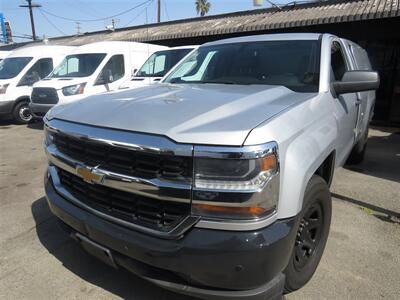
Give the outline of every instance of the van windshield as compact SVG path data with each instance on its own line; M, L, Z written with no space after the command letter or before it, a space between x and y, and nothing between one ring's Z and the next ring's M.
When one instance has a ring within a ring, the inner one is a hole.
M32 59L32 57L13 57L9 58L5 58L4 60L0 61L0 79L10 79L16 77L25 67Z
M181 84L185 83L208 84L232 84L245 85L249 84L268 85L277 85L284 86L296 92L317 92L319 84L319 66L320 48L317 40L292 40L290 41L263 41L223 44L200 47L180 63L178 67L166 78L164 82Z
M178 62L193 49L191 48L183 48L185 49L166 50L162 51L158 51L151 55L135 75L134 77L162 77Z
M92 75L98 67L105 57L107 55L104 53L91 53L89 54L81 54L69 55L62 61L60 65L57 66L49 77L55 78L68 77L86 77Z

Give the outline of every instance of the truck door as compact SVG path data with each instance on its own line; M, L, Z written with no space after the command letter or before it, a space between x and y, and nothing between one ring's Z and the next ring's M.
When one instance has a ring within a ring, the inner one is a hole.
M357 120L357 95L354 93L349 93L336 96L334 100L334 113L336 116L338 124L338 151L337 155L339 163L344 163L344 161L350 152L355 142L355 128ZM350 62L344 52L342 44L339 40L333 40L331 47L331 73L330 78L331 82L341 80L345 72L351 70Z
M117 90L123 81L125 74L125 63L123 54L116 54L118 55L113 55L105 65L99 75L95 82L94 89L95 93L99 93Z
M357 118L355 134L355 139L358 140L368 124L369 120L368 101L368 97L371 91L361 92L357 93L357 99L356 103L357 109ZM372 69L366 51L359 46L353 43L349 43L349 51L354 65L354 69L359 70L371 71Z

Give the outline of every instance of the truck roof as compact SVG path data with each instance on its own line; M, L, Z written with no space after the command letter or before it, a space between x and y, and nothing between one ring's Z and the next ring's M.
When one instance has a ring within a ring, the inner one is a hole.
M292 40L315 40L320 39L321 33L285 33L283 34L273 34L255 35L239 37L225 39L211 42L203 44L202 46L206 46L224 44L234 43L251 42L261 41Z

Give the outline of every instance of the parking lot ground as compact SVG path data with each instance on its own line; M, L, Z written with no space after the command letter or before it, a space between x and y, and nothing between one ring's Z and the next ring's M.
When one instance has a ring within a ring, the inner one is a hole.
M123 270L115 270L101 263L87 254L58 227L55 219L51 214L44 198L42 179L46 163L42 148L42 128L38 122L29 126L17 126L2 122L0 126L0 299L145 299L189 299L161 289ZM400 299L400 225L395 214L400 212L400 135L397 130L377 129L371 131L366 160L362 165L338 170L333 181L333 215L330 236L321 262L312 280L301 290L286 296L287 299Z

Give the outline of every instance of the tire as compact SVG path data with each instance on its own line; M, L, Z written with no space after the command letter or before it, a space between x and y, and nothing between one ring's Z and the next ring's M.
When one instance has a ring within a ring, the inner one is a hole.
M352 165L361 164L364 159L366 151L367 145L368 136L369 128L367 127L366 131L363 137L353 148L346 162L346 164Z
M285 282L285 294L299 289L307 283L312 277L321 259L328 237L331 220L332 207L330 194L328 186L324 179L317 175L313 175L308 184L305 192L302 211L300 212L298 220L298 230L292 255L287 266L284 271L286 277Z
M33 118L33 117L29 109L29 107L28 102L24 101L22 101L16 104L13 110L13 117L16 123L19 124L27 124L31 122Z

